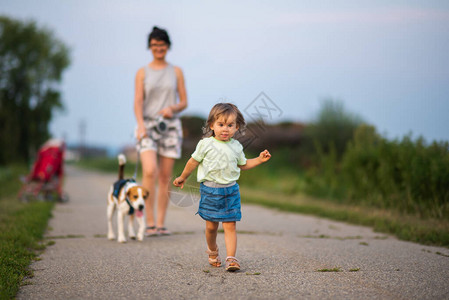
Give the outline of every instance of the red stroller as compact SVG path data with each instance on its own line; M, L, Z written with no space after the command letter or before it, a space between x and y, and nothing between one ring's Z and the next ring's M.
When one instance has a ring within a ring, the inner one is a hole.
M41 200L54 200L56 195L58 201L64 202L68 201L68 197L62 191L63 169L65 145L63 141L55 139L51 139L44 144L39 150L37 158L30 174L22 179L24 184L19 192L18 197L21 200L27 202L33 199Z

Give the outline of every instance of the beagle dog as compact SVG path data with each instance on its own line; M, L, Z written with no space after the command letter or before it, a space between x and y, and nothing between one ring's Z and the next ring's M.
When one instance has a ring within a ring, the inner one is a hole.
M115 235L112 224L112 219L116 209L117 209L118 242L125 243L126 241L124 230L124 223L125 215L129 215L128 226L128 236L132 239L136 239L133 223L135 217L138 224L137 240L142 241L144 236L145 228L144 214L143 213L145 202L149 194L147 190L135 182L134 179L123 179L124 167L126 163L126 157L122 154L118 155L119 165L119 174L118 179L110 188L107 199L108 237L109 240L115 240Z

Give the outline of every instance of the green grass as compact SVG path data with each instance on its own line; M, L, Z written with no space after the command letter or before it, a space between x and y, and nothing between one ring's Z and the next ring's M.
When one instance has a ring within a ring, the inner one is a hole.
M345 222L372 227L375 231L392 234L403 240L417 242L423 244L449 247L449 222L444 220L422 219L416 216L400 214L393 211L376 209L369 207L342 204L324 200L312 198L297 194L295 195L286 195L282 193L271 192L261 189L249 188L241 185L242 202L262 205L268 207L290 212L294 212L312 215Z
M340 267L337 267L333 268L325 268L316 270L316 272L343 272L345 271L340 268ZM349 272L356 272L360 271L360 268L352 268L347 271Z
M384 209L374 208L361 202L348 204L334 199L309 197L302 194L306 188L306 176L304 172L299 172L288 166L278 157L274 157L269 162L254 169L242 172L239 181L243 203L251 203L286 211L307 214L350 223L372 227L375 231L394 235L400 239L424 244L449 247L449 221L440 219L426 218L397 211L396 209ZM79 165L94 169L109 172L117 172L117 159L97 159L83 162ZM175 177L181 173L185 165L187 158L176 161L173 173ZM196 175L194 171L187 181L187 186L199 187L196 181ZM131 163L126 166L125 172L131 176L134 172L135 165Z
M37 258L39 252L45 249L46 244L42 243L43 235L47 226L48 220L51 216L51 211L53 206L53 202L33 202L25 204L20 202L16 199L17 192L20 187L19 174L27 174L28 170L23 167L14 166L0 169L0 184L2 187L0 194L0 299L10 299L14 298L22 282L27 283L23 280L28 277L32 277L32 272L29 268L30 263Z
M353 268L348 271L350 272L357 272L361 269L359 268Z
M250 273L252 272L247 272L244 274L249 275L261 275L261 273L259 272Z
M317 272L342 272L341 268L340 267L336 267L331 269L325 268L317 270Z
M435 252L435 254L446 257L449 257L449 255L444 254L440 252Z

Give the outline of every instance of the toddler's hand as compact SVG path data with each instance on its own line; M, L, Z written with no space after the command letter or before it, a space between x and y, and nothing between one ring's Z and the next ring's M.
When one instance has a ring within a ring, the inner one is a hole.
M271 155L268 150L264 150L264 151L260 153L259 158L263 163L267 161L271 158Z
M180 177L179 177L174 180L173 185L178 186L176 187L181 187L182 190L184 185L185 180L186 179L184 179Z

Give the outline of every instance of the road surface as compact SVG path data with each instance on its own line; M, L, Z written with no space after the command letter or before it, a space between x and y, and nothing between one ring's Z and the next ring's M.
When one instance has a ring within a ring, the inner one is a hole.
M56 204L46 237L56 242L47 248L39 260L30 265L34 272L34 277L26 280L28 284L21 287L16 299L270 299L449 299L449 249L425 246L408 242L400 241L393 237L373 232L370 228L355 226L314 217L272 210L252 205L242 206L243 219L238 224L238 245L237 256L243 265L240 272L230 273L221 268L209 267L205 251L204 223L190 203L197 203L197 199L190 194L186 197L173 193L173 201L169 208L167 226L174 234L170 236L144 238L144 242L132 241L122 244L106 239L106 194L115 176L81 170L69 166L67 170L65 190L71 198L67 204ZM222 258L226 257L223 233L219 233L218 242ZM325 270L337 270L340 272L322 272Z

